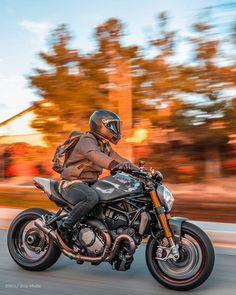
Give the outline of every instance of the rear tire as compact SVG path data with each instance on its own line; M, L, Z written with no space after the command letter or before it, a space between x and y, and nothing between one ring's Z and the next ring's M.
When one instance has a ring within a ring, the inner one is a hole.
M184 222L182 225L181 237L186 244L179 248L182 258L181 258L175 262L171 259L166 261L163 261L156 259L156 250L159 243L161 241L165 238L163 232L161 232L157 238L150 237L146 248L146 262L149 270L152 275L159 283L168 288L179 291L185 291L193 289L204 283L210 275L213 269L215 258L213 246L207 235L198 227L188 222Z
M50 267L57 261L60 256L61 252L57 245L47 236L44 233L34 226L34 220L35 220L45 214L50 215L50 212L46 210L38 208L32 208L24 211L17 215L11 224L8 231L7 242L9 252L11 256L16 263L23 268L27 270L34 271L42 271ZM38 254L34 251L41 246L42 251Z

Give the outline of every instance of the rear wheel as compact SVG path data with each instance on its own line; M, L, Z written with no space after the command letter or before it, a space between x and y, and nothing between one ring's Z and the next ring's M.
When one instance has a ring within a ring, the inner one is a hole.
M151 237L148 242L146 250L146 261L150 272L157 281L168 288L181 291L189 290L197 287L207 280L213 269L215 256L213 247L207 235L198 227L185 221L182 226L181 237L181 241L179 247L180 258L176 261L169 259L165 261L159 260L157 258L157 249L160 244L165 246L167 243L163 233L161 232L157 238Z
M57 261L60 256L61 252L57 245L53 243L51 239L41 231L34 225L34 221L39 218L43 215L50 214L47 210L36 208L31 208L33 209L28 209L22 212L14 219L9 228L7 240L9 253L16 263L25 269L33 271L41 271L46 269L53 265Z

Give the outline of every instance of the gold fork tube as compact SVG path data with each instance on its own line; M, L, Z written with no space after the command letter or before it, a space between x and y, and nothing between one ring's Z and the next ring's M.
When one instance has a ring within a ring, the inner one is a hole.
M168 239L172 237L172 234L169 225L167 221L167 218L165 213L162 213L157 209L161 208L161 205L156 192L155 190L151 190L150 193L151 199L154 205L154 207L158 210L156 210L162 227L166 238Z

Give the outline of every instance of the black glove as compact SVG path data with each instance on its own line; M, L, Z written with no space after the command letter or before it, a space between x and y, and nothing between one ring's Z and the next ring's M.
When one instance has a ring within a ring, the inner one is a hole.
M112 170L130 171L131 170L139 170L139 167L135 165L129 161L125 162L118 163L116 166L114 166Z

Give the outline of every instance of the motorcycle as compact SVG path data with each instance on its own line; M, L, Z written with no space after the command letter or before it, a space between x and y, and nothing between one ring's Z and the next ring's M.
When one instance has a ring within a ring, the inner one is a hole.
M93 265L97 265L103 262L109 262L116 271L126 271L130 269L136 249L144 239L148 239L146 246L146 260L147 266L154 279L167 288L181 291L193 289L204 283L212 272L215 258L213 246L207 235L200 228L181 217L172 217L170 213L174 202L172 194L162 182L163 178L162 174L158 171L147 172L142 166L140 170L122 171L116 169L112 170L111 175L105 177L90 185L100 195L100 201L88 215L75 224L72 233L72 246L65 243L59 233L58 228L69 213L73 205L63 198L59 191L59 181L36 177L34 179L35 186L41 190L60 208L57 213L37 208L28 209L20 213L13 221L8 232L8 249L14 261L24 269L32 271L42 271L52 266L62 253L79 263L89 262Z

